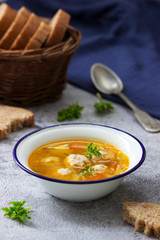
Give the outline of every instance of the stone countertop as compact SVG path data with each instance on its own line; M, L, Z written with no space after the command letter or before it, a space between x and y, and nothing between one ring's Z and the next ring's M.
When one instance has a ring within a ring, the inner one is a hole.
M43 191L37 182L36 178L24 172L17 166L13 160L12 153L13 148L18 139L29 132L37 128L25 128L11 134L11 138L0 142L0 207L8 206L8 202L13 201L18 201L27 200L26 207L31 205L33 210L30 214L32 219L24 225L3 216L4 212L0 210L0 240L37 240L75 240L79 240L83 239L88 240L105 240L119 240L149 239L144 234L135 232L133 227L122 221L122 207L124 201L139 201L152 202L160 204L160 195L159 191L160 185L160 133L148 133L142 128L136 120L132 111L126 107L114 103L115 110L111 113L107 114L97 114L93 107L94 102L97 101L97 97L87 92L68 84L62 95L61 99L54 102L38 106L27 108L35 113L35 119L37 124L43 127L51 125L57 124L57 111L67 107L67 106L76 102L85 107L82 113L81 118L73 122L95 123L110 126L124 130L137 137L144 145L146 149L146 159L140 168L125 178L119 188L109 195L96 201L81 203L69 202L58 199L50 195Z

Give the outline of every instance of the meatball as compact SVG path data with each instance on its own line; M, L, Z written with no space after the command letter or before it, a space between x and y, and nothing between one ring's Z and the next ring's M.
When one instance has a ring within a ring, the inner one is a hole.
M102 164L97 164L99 165L94 165L93 168L95 173L104 173L106 170L107 168L108 167Z
M57 170L58 173L62 175L69 175L71 172L72 171L67 168L61 168Z
M71 167L76 168L78 168L83 169L81 168L89 167L91 164L90 160L86 157L83 155L76 154L73 154L69 155L66 159L67 165L68 163Z
M115 158L115 154L113 152L107 151L98 151L100 152L102 156L99 157L99 156L92 155L92 161L95 162L102 161L106 161L111 160Z

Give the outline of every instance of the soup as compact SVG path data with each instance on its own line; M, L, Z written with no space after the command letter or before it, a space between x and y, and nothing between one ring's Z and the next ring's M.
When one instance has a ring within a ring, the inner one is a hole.
M83 140L65 140L63 141L58 141L49 143L39 147L33 151L29 157L28 163L30 168L35 172L41 175L52 178L64 180L77 181L83 181L98 180L115 176L120 174L124 172L128 169L129 165L129 160L127 156L121 151L117 149L112 145L95 141Z

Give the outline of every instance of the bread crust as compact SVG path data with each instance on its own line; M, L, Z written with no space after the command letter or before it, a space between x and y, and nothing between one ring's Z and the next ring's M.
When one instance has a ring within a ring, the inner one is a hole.
M142 203L136 202L124 202L123 207L123 220L128 223L134 226L135 227L135 231L144 232L147 236L151 236L153 235L160 239L160 205L152 203L140 202Z
M12 45L10 49L13 50L21 50L25 48L30 38L31 38L38 28L41 22L41 19L33 13L32 13L29 18L28 20L15 40Z
M59 43L63 40L65 33L67 29L67 27L71 17L69 14L61 9L60 8L56 14L55 14L50 22L51 32L45 44L45 47L49 47L54 46L54 45Z
M27 21L30 15L30 13L25 7L21 7L17 13L17 14L14 20L0 41L0 48L8 50L11 46L18 35Z
M7 30L10 25L13 21L16 16L16 11L9 7L6 3L2 3L0 6L0 38L2 38L2 37Z
M1 107L0 105L0 140L2 140L10 137L10 132L12 131L16 131L24 127L33 127L35 124L34 118L34 114L30 111L23 108L14 107L2 105Z
M39 26L37 30L34 35L30 39L25 48L25 50L34 49L40 48L43 44L49 35L49 34L51 30L50 26L44 22L42 21Z

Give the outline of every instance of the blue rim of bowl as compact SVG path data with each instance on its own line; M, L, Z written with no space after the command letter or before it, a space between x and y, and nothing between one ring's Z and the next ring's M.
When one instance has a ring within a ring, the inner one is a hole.
M117 179L122 178L127 175L133 172L138 168L139 168L144 161L146 156L146 151L144 146L141 142L141 141L131 134L117 128L112 127L104 125L89 123L66 123L64 124L60 124L48 126L31 132L22 137L15 145L13 149L13 156L14 160L19 167L26 172L36 177L53 182L68 184L92 184L96 183L107 182L112 181ZM142 155L137 165L134 166L134 167L127 171L119 175L114 176L110 178L107 178L99 180L81 181L72 181L56 179L47 177L36 173L29 169L28 169L22 165L18 159L16 152L19 145L22 141L31 135L40 131L50 128L65 126L69 125L84 125L95 126L113 129L126 134L130 136L136 140L139 144L142 150Z

